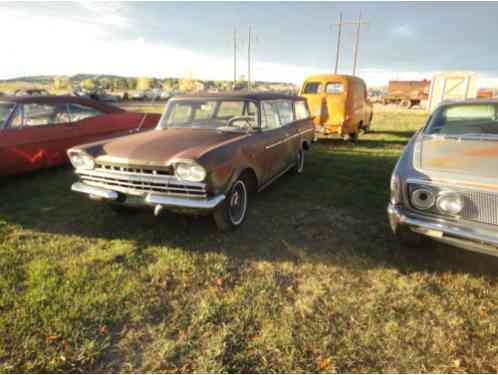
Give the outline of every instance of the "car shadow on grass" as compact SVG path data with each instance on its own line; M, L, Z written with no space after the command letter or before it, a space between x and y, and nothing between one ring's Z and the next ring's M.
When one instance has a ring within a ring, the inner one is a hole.
M107 206L70 191L70 186L75 178L70 168L51 169L27 176L17 177L0 187L3 200L0 204L0 220L19 226L24 230L60 236L71 236L88 240L131 241L142 263L153 259L144 255L150 247L167 249L176 248L196 252L219 251L237 262L257 261L331 264L357 270L359 263L364 270L389 267L396 267L400 272L469 273L495 276L498 262L496 258L439 245L427 251L411 251L401 248L390 233L384 208L387 197L386 175L376 179L363 172L364 180L347 181L351 176L347 169L331 168L324 173L320 164L313 160L305 174L296 176L288 174L264 191L251 197L251 204L246 222L235 232L226 234L218 232L211 217L192 217L166 212L158 217L153 216L152 209L140 210L131 215L118 215ZM372 168L372 159L366 156L357 156L355 161L359 169L367 163ZM347 155L331 154L337 165L344 165L348 159ZM367 179L373 186L366 184Z

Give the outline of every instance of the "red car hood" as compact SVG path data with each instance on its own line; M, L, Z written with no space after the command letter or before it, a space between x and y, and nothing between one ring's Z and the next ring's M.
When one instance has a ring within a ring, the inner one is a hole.
M171 159L187 159L194 160L213 148L240 138L247 136L246 134L228 132L224 132L208 129L171 128L169 129L157 129L130 136L118 138L106 143L98 145L91 145L84 150L101 161L106 160L128 164L161 165L167 165Z

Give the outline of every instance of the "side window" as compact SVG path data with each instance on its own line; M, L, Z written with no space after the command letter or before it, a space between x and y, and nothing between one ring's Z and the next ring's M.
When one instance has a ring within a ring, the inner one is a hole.
M257 114L257 108L254 102L246 102L246 106L244 115L252 116L256 116Z
M80 121L87 118L94 117L104 114L94 108L82 105L72 103L74 104L68 104L70 114L71 122L75 122Z
M280 123L283 126L290 123L294 121L294 115L292 106L292 102L289 100L280 100L275 102L277 110L279 115Z
M321 86L322 86L320 82L307 82L304 87L303 90L303 94L316 94L320 92L321 90Z
M244 102L242 101L222 101L220 104L217 115L217 117L226 118L228 118L236 116L241 116L243 112L244 106Z
M262 102L261 106L262 110L262 128L265 130L274 129L280 127L280 123L278 114L276 110L273 102L271 102L265 101L267 102Z
M11 124L11 127L26 127L41 126L54 124L69 123L69 116L67 111L67 107L65 104L57 105L31 104L25 104L19 108Z
M305 101L303 100L299 100L301 101L295 101L294 104L296 119L297 120L301 120L306 119L310 117L310 112L309 114L308 108Z
M342 83L328 82L325 89L326 93L331 94L340 94L344 92L344 86Z

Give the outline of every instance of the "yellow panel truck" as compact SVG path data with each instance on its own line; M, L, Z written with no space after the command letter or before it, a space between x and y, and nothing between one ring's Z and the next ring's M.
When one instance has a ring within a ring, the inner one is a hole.
M306 78L300 91L300 95L306 98L311 112L314 117L314 123L316 128L317 134L327 136L337 134L345 139L349 139L354 142L358 139L360 131L367 132L370 127L373 115L372 106L367 97L367 90L365 82L359 77L344 75L314 75Z

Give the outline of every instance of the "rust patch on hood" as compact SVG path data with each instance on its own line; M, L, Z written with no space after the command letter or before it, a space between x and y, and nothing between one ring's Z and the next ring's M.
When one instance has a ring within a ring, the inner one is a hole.
M130 136L115 139L100 145L87 148L86 151L94 157L101 159L112 159L131 164L138 162L150 165L167 165L170 160L175 159L188 159L195 160L214 147L220 146L240 138L246 137L246 134L226 132L222 132L210 129L188 129L172 128L170 129L158 129Z
M421 169L429 171L452 172L456 175L463 174L477 177L498 178L498 142L487 140L461 139L449 138L434 138L426 137L421 140L422 144L420 162L421 160Z

